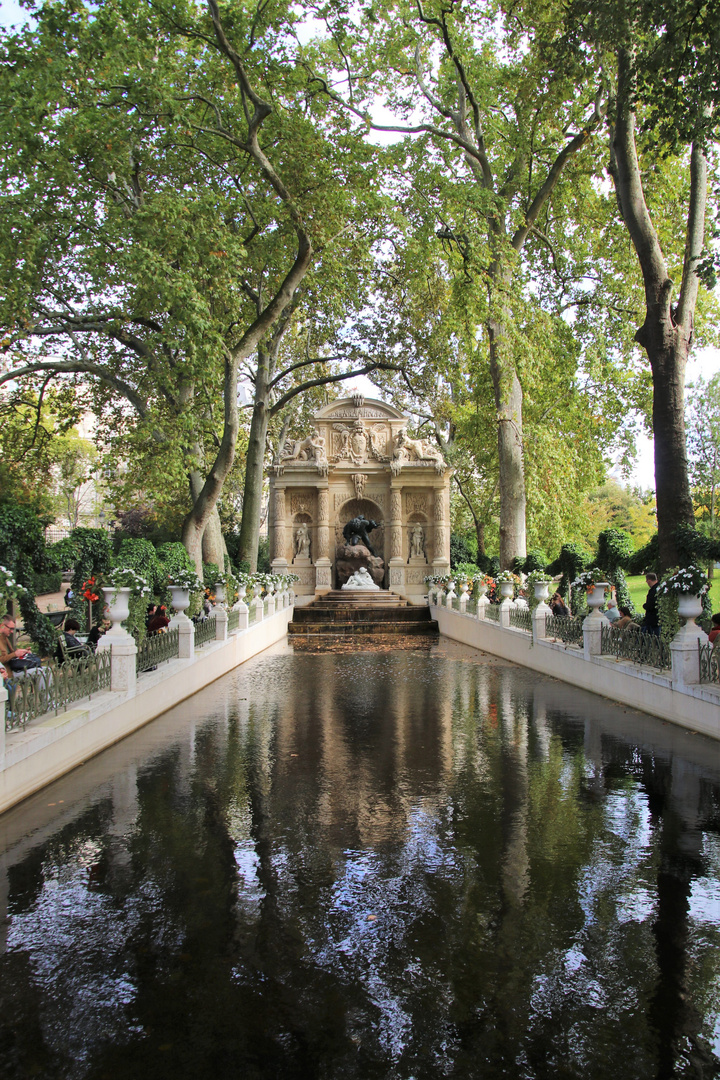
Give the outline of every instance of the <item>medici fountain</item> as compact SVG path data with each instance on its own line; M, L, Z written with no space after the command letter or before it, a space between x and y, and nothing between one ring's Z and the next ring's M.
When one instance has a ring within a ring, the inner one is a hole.
M357 395L328 403L313 416L313 430L303 440L287 439L271 471L269 522L272 572L297 574L296 596L309 598L341 587L362 568L376 585L418 603L426 592L425 576L448 572L450 564L449 487L451 472L437 447L427 440L408 436L408 418L387 403Z

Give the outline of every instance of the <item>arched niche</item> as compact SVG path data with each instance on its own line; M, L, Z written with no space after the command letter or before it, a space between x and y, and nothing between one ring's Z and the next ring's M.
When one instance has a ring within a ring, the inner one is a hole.
M375 502L367 498L350 498L338 509L335 527L336 546L344 543L343 530L344 525L353 518L362 516L367 519L377 521L379 527L370 533L370 541L377 554L384 558L385 538L383 522L384 518L384 513L381 507Z
M406 563L413 561L412 544L413 527L419 525L423 528L424 540L423 545L425 560L428 565L432 560L432 531L429 524L428 516L423 511L414 511L408 516L405 528L405 541Z

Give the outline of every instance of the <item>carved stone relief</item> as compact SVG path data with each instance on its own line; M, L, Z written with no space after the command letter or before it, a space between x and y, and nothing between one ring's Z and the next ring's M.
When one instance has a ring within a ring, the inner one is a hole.
M327 489L320 489L318 492L318 519L320 524L326 524L329 519L329 493Z
M416 493L408 492L405 497L406 503L406 511L408 515L415 513L421 513L427 515L428 511L428 496L424 493Z
M355 491L355 497L358 499L363 499L365 487L368 478L366 474L360 473L352 474L352 479Z
M406 572L406 580L408 584L421 584L424 582L424 578L427 574L427 569L409 568Z
M294 517L299 514L306 514L311 520L314 500L313 495L309 493L299 492L293 492L291 496L291 515Z
M390 585L401 586L403 583L403 569L399 567L390 569Z

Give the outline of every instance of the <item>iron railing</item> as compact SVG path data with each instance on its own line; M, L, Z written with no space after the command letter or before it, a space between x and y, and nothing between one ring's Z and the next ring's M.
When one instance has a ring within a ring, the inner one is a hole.
M179 656L179 628L175 628L148 636L138 649L136 661L136 670L138 674L154 669L159 664Z
M485 608L485 618L496 622L500 622L500 605L488 604Z
M699 679L700 683L709 683L720 684L720 648L715 648L714 644L698 642L699 662Z
M249 603L248 625L250 625L256 620L257 614L257 610L253 601Z
M529 633L532 633L532 616L529 609L511 609L510 614L510 625Z
M671 669L671 653L668 643L658 636L632 628L621 629L611 626L601 626L601 655L613 655L615 658L661 669Z
M194 641L196 649L201 647L209 641L214 641L216 637L216 616L211 616L195 624L195 636Z
M572 616L561 616L547 615L546 620L546 637L563 640L563 644L583 646L582 620Z
M111 682L111 653L109 649L91 655L67 660L60 664L55 661L49 661L41 667L12 677L8 682L8 699L6 709L6 730L25 728L28 722L50 712L58 713L65 710L69 704L110 688Z
M232 610L228 613L227 630L229 633L239 628L239 618L240 614L239 610Z

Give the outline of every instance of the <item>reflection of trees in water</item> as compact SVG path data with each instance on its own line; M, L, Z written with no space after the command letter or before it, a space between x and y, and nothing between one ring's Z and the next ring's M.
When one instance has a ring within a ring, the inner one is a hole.
M53 865L77 865L89 838L97 847L90 890L112 912L87 929L110 974L125 973L127 993L86 1014L105 1017L109 1046L98 1024L87 1024L88 1077L185 1076L500 1076L505 1074L646 1077L713 1075L699 1032L718 1005L717 928L699 936L690 913L692 885L709 872L702 836L717 826L718 788L701 769L622 737L601 719L574 720L537 679L503 664L450 663L430 653L279 656L250 666L234 683L246 701L232 695L216 717L200 723L97 805L9 869L10 910L34 913ZM22 988L25 1026L7 1076L19 1076L29 1060L58 1067L69 1058L67 1035L81 991L81 969L69 967L62 998L34 975L29 944L4 963L5 990ZM50 1015L59 1026L55 1044L32 1046Z

